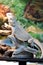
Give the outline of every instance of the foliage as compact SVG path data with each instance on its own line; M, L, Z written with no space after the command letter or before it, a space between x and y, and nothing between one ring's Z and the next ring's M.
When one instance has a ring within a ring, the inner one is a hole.
M34 38L38 39L39 41L43 42L43 34L33 33L34 32L29 32L33 37Z

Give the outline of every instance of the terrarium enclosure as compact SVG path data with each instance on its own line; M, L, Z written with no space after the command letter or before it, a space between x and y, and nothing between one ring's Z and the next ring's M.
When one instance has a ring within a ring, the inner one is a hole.
M43 0L0 0L0 58L6 57L9 58L14 58L12 57L17 58L43 58Z

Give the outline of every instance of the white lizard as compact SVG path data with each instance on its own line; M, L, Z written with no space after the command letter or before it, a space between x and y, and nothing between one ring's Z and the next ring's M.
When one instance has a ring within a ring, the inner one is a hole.
M34 39L32 38L32 36L25 31L24 28L16 21L16 18L13 15L12 13L7 13L6 15L7 15L8 18L9 25L11 26L11 29L12 29L12 34L8 36L12 40L12 42L14 44L14 42L16 42L17 44L14 45L18 45L19 48L18 49L14 51L14 53L13 54L17 54L17 53L20 53L22 50L28 51L28 52L31 52L31 53L36 54L38 51L37 50L30 47L27 47L27 48L25 46L21 45L17 42L17 40L15 41L16 37L19 40L23 41L23 42L27 41L28 43L30 43L34 45ZM36 43L41 48L42 53L43 53L41 44L38 44ZM14 35L16 36L14 37ZM20 46L22 46L20 47ZM43 55L43 54L42 55Z

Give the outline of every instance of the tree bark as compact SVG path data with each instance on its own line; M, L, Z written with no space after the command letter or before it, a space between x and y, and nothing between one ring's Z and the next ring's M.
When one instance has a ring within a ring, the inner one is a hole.
M11 34L11 30L0 30L0 35L10 35Z

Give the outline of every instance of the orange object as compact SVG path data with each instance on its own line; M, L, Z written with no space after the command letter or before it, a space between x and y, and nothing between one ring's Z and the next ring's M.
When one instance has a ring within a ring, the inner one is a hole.
M6 13L11 12L9 7L5 5L1 4L0 5L0 20L1 18L4 22L7 18Z

